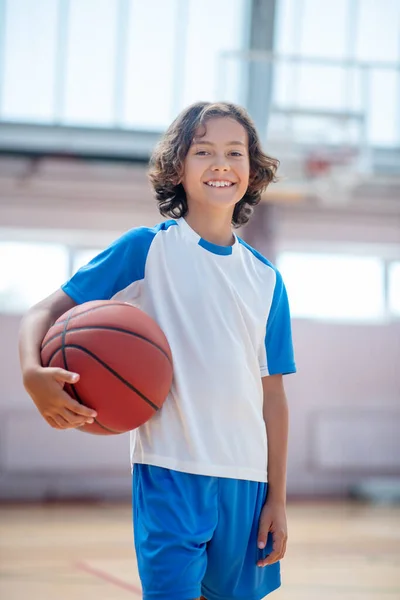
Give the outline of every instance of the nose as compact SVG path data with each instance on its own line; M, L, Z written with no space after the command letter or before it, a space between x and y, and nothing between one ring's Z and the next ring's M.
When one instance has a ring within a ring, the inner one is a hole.
M222 156L215 156L211 170L215 172L226 172L230 170L230 166L228 161L225 155L220 155Z

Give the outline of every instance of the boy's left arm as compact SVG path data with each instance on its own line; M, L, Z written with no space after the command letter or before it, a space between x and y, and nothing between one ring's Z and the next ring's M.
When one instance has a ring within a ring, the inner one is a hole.
M286 503L286 478L288 435L288 407L284 388L282 375L271 375L262 378L263 392L263 415L267 430L268 448L268 488L267 499L261 513L259 525L258 547L262 549L266 544L269 531L273 537L273 550L266 558L256 563L261 567L269 565L283 558L286 550L287 536Z

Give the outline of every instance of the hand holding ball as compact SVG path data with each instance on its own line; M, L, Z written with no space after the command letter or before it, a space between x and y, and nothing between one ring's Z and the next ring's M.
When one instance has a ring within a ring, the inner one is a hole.
M78 373L80 377L76 384L66 384L64 389L77 401L97 411L95 422L81 427L81 431L102 435L122 433L136 428L149 420L162 405L170 390L173 374L171 351L167 339L155 321L144 312L126 303L109 300L86 302L73 308L59 318L50 329L43 340L41 351L42 364L46 367L58 367Z

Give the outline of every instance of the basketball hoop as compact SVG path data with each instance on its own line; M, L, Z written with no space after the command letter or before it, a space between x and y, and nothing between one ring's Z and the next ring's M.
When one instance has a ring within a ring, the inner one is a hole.
M304 173L308 186L311 195L316 197L322 202L328 204L345 204L350 201L353 189L359 178L358 173L358 153L353 149L328 150L326 149L315 149L305 157L304 164Z

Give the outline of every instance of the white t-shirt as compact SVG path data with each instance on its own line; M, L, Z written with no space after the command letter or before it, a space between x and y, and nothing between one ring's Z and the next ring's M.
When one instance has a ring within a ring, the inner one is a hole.
M190 473L267 482L267 439L262 410L263 406L262 376L295 372L288 301L282 278L274 266L236 235L233 246L218 246L204 240L182 218L164 222L153 228L140 227L128 231L78 272L63 286L63 290L77 303L98 299L116 299L134 304L152 317L165 333L171 348L174 367L174 378L171 391L163 406L148 422L131 433L131 462L158 466Z

